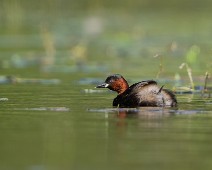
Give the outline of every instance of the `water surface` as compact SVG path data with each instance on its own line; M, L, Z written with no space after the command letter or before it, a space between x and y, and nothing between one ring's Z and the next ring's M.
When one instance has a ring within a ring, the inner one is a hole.
M212 165L211 161L212 151L211 143L212 139L211 133L212 129L212 103L211 99L203 99L198 96L184 95L178 95L179 104L179 108L151 108L129 109L116 109L111 107L112 99L117 94L111 93L84 93L82 90L86 87L90 89L91 85L86 85L77 86L69 82L56 85L22 84L2 85L1 97L7 97L9 101L1 101L0 118L0 169L28 169L32 170L57 169L73 169L77 170L86 169L171 169L200 169L198 168L210 169Z

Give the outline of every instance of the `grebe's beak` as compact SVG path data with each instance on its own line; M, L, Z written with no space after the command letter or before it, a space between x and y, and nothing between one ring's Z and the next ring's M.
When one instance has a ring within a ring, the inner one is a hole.
M102 83L104 84L101 84L95 87L96 88L106 88L110 85L106 83Z

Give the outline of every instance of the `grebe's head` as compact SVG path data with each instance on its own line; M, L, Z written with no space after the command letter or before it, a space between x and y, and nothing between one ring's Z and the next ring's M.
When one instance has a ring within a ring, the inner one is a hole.
M106 78L105 82L95 87L98 88L107 88L111 90L115 91L119 94L123 93L125 90L129 88L129 86L126 80L119 74L113 74L115 75L111 75Z

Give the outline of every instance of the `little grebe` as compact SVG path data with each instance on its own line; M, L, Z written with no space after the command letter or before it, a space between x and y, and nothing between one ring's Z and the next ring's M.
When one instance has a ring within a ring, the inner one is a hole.
M175 96L173 92L167 89L163 89L163 86L161 87L158 86L156 81L152 80L148 80L139 82L134 84L129 87L129 86L126 80L119 74L113 74L115 75L108 76L104 83L97 86L96 88L107 88L118 93L117 97L113 100L113 106L120 107L136 107L145 106L168 107L173 107L177 106L177 101Z

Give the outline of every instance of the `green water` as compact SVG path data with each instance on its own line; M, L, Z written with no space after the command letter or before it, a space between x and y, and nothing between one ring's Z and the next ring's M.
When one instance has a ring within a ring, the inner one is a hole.
M179 105L179 109L147 108L143 108L139 110L112 109L111 105L113 97L117 94L111 93L94 93L88 94L81 91L86 88L92 88L94 85L76 85L76 83L67 81L57 85L23 84L1 85L1 97L7 97L9 101L1 101L0 118L0 169L8 170L13 169L19 170L26 169L40 170L47 169L73 169L77 170L86 169L171 169L210 169L212 165L211 161L212 119L212 103L211 99L203 99L198 95L193 96L189 95L178 95Z
M14 0L2 0L0 7L0 137L0 170L127 170L131 169L158 170L210 170L212 166L212 134L212 106L211 91L202 97L201 93L189 94L177 94L178 108L151 108L129 109L112 109L112 101L116 94L106 90L98 91L93 88L111 73L119 73L126 77L130 84L147 79L157 79L159 84L171 89L178 87L190 87L191 85L188 74L189 69L195 86L203 87L206 72L212 74L211 11L211 2L207 0L199 1L174 0L170 1L154 1L148 0L136 1L87 1L81 0L77 1L57 0L48 1ZM188 68L178 68L182 63L186 63ZM210 75L206 86L211 87L211 79Z

